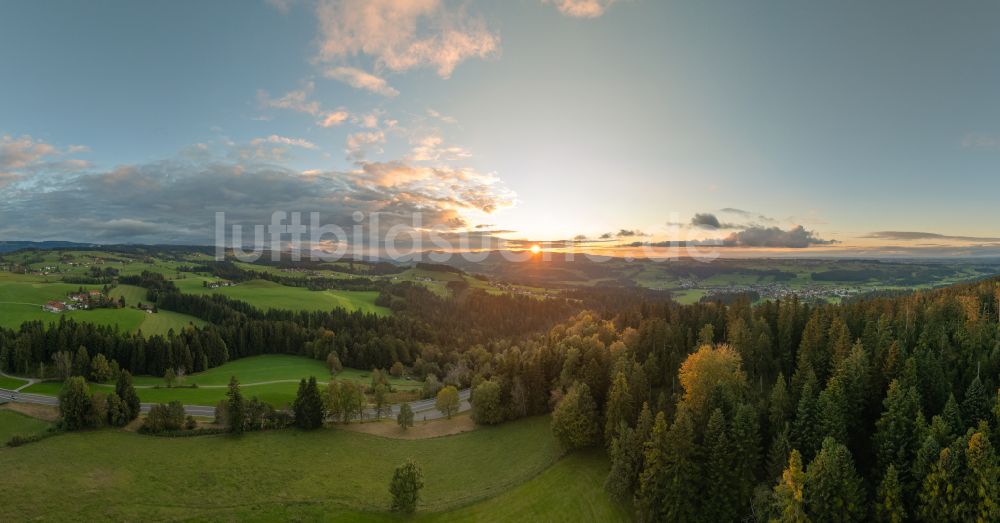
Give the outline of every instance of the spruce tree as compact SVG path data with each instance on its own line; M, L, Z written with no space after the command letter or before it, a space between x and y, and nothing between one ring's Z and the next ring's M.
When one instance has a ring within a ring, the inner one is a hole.
M768 407L768 427L772 437L790 420L792 413L792 405L783 374L779 373L770 393Z
M604 433L605 441L609 446L613 439L619 435L620 428L629 424L634 418L632 394L630 394L629 385L624 372L617 372L608 394L605 411L605 424Z
M923 521L932 522L955 522L962 521L966 510L959 482L959 477L961 466L961 456L955 454L951 448L945 448L940 451L937 461L932 464L929 472L923 481L919 496L918 518Z
M819 401L821 433L826 437L831 437L838 442L846 445L848 441L848 417L852 415L848 410L847 400L842 382L838 377L833 377L829 382L826 389L820 394ZM855 411L854 416L859 415Z
M663 413L658 413L650 440L647 444L644 457L645 465L640 481L639 506L644 518L651 521L692 521L697 518L698 510L697 501L698 497L699 471L695 458L696 449L695 444L694 423L686 408L682 406L677 412L674 422L668 431Z
M310 377L308 381L304 379L300 381L298 392L293 404L293 410L295 418L295 422L298 427L306 430L310 430L318 428L322 426L324 418L324 411L322 398L319 391L317 382L315 377Z
M805 495L805 476L802 465L802 457L798 450L793 449L788 456L788 466L783 470L782 475L774 489L774 512L779 523L808 523L812 520L806 514L804 499Z
M768 450L766 466L766 480L773 481L781 477L783 470L788 466L788 456L792 449L789 424L786 422L782 430L775 435Z
M895 465L890 463L887 468L884 476L878 488L875 506L875 516L877 521L881 523L903 523L906 519L906 514L902 488L897 470Z
M951 430L951 436L957 436L965 433L965 424L962 418L960 408L954 394L950 394L941 415Z
M792 445L801 452L804 458L811 459L819 448L822 442L821 421L817 395L814 391L814 381L810 380L804 384L796 413L796 417L792 426Z
M232 376L228 386L227 397L228 397L226 410L227 414L228 431L235 434L241 434L244 429L246 414L245 400L241 394L239 382L235 376Z
M967 471L965 479L966 484L964 489L971 517L980 522L1000 521L1000 465L995 451L986 433L987 424L980 424L979 430L970 437L966 453Z
M990 398L978 374L967 389L962 405L962 411L963 419L967 425L973 427L977 426L980 421L988 421L990 417Z
M915 456L920 442L916 424L919 414L919 399L914 388L903 389L898 380L894 380L890 383L887 395L883 401L884 412L876 423L876 432L874 436L874 442L879 470L886 470L888 466L893 465L897 473L901 475L901 482L906 483L909 476L909 467Z
M748 513L754 488L757 484L757 475L761 462L760 433L757 412L750 404L742 404L737 407L731 426L731 437L734 455L731 470L731 474L735 480L738 503L737 507L740 515Z
M121 400L124 406L124 414L127 419L126 424L138 417L141 411L141 403L137 393L133 385L132 377L129 371L122 369L117 378L115 392Z
M807 513L815 522L846 522L863 521L865 516L865 497L860 478L857 473L850 452L846 446L829 437L824 439L821 450L807 468L805 484L805 498Z
M739 499L732 467L735 456L730 438L727 433L726 422L722 409L716 408L710 415L705 432L703 450L704 462L704 483L703 490L705 497L701 514L706 521L733 521L737 519Z
M605 489L613 499L620 503L627 503L632 497L637 487L643 461L643 441L638 439L636 431L626 425L620 430L620 435L612 440L609 455L611 466L604 485Z

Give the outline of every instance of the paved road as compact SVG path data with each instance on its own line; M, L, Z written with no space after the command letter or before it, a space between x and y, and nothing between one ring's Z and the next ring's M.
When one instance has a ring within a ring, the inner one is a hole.
M51 396L19 392L21 390L37 382L37 380L12 376L0 373L1 375L17 379L27 380L30 382L14 390L0 389L0 400L7 400L16 402L37 404L53 406L58 406L58 398ZM411 408L414 412L414 419L418 421L436 419L444 416L435 407L434 398L410 402ZM184 405L185 412L189 415L203 417L215 417L215 406ZM464 412L471 409L469 399L471 395L471 389L459 390L460 404L459 412ZM388 413L383 413L383 417L395 417L398 413L401 404L390 405ZM375 419L374 409L366 409L364 419ZM141 403L141 412L148 412L153 403Z

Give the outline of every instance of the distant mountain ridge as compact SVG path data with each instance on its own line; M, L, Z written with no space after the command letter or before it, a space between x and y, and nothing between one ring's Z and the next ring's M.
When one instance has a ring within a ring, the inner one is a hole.
M0 241L0 253L4 253L16 251L24 249L39 249L44 250L66 248L87 248L98 247L99 244L64 241Z

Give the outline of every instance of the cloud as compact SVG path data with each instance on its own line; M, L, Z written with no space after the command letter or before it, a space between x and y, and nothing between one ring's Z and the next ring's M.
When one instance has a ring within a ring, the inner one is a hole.
M284 95L275 99L270 97L269 92L262 90L258 90L257 94L258 102L262 107L278 109L290 110L316 116L320 113L320 104L316 101L308 99L314 88L314 82L307 82L302 89L290 91Z
M77 241L210 244L213 239L215 211L226 211L228 223L257 224L266 223L274 211L320 212L323 224L336 224L348 229L355 224L352 213L378 214L380 232L395 224L410 224L419 212L421 226L452 229L468 221L468 216L481 216L513 204L513 196L496 177L468 169L428 168L401 162L360 162L356 169L341 171L312 170L306 173L280 165L209 154L194 155L180 154L170 159L95 172L80 172L61 177L36 176L37 190L23 191L10 186L0 190L0 238L60 239L71 229Z
M905 231L877 231L862 237L865 238L904 241L935 240L973 242L1000 242L1000 238L994 237L976 237L953 235L947 235L927 232Z
M283 14L287 14L295 1L295 0L265 0L266 3L277 10Z
M550 4L555 5L562 14L567 16L579 18L596 18L602 16L611 5L617 2L617 0L541 0L545 4Z
M438 133L432 133L416 141L410 158L414 161L452 161L464 159L471 157L471 153L463 148L456 146L445 146L443 139Z
M326 77L337 80L357 89L363 89L387 97L394 97L398 95L399 91L390 86L385 79L379 77L365 71L356 68L341 66L328 69L325 73Z
M263 138L257 138L249 142L253 145L272 144L277 144L298 147L308 149L315 149L317 148L316 144L301 138L290 138L272 134L270 136Z
M305 83L301 89L290 91L278 98L272 98L266 90L257 90L258 105L263 108L286 110L307 114L317 118L317 124L323 127L330 127L339 125L350 118L350 113L343 109L332 110L324 110L318 101L309 99L315 88L315 83L310 81Z
M606 240L606 239L610 239L614 237L614 234L612 233L604 233L599 236L599 239Z
M735 215L740 217L745 220L749 220L755 223L775 224L779 221L762 214L749 211L737 208L727 207L719 210L720 213Z
M723 244L727 246L783 248L804 248L815 245L829 245L837 242L833 240L824 240L817 237L813 231L807 231L800 225L786 231L776 227L751 227L731 234L723 240Z
M457 119L453 117L441 114L441 113L433 109L428 108L427 113L430 117L441 121L441 122L454 125L458 123Z
M962 147L967 149L986 150L1000 150L1000 135L996 134L980 133L968 133L963 138L961 142Z
M368 152L376 148L378 153L382 153L381 145L386 142L385 133L379 130L368 132L360 132L349 134L346 140L346 152L349 158L353 160L360 160L365 158Z
M319 0L316 10L320 31L318 60L322 62L342 61L361 55L372 57L376 70L385 69L396 72L425 67L433 68L441 78L448 78L460 63L471 58L487 58L498 53L500 48L500 37L488 28L482 18L469 15L464 7L452 8L446 0Z
M326 128L337 126L341 124L350 118L351 114L344 110L337 110L335 111L327 112L321 121L319 121L319 125Z
M70 154L85 152L89 150L86 146L72 145L62 150L55 146L27 135L16 137L9 135L1 135L0 140L0 189L39 173L58 174L89 168L91 163L80 159L68 158Z
M646 236L643 232L637 230L625 229L620 229L615 235L616 237L621 238L641 236Z

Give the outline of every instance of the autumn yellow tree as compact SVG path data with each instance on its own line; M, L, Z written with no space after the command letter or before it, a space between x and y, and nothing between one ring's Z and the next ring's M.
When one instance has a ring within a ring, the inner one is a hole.
M727 344L720 344L715 346L703 345L695 352L688 356L681 366L679 372L679 378L685 393L684 400L693 413L701 420L705 415L709 400L716 389L728 401L734 405L743 394L746 388L746 377L741 367L742 363L740 355Z

